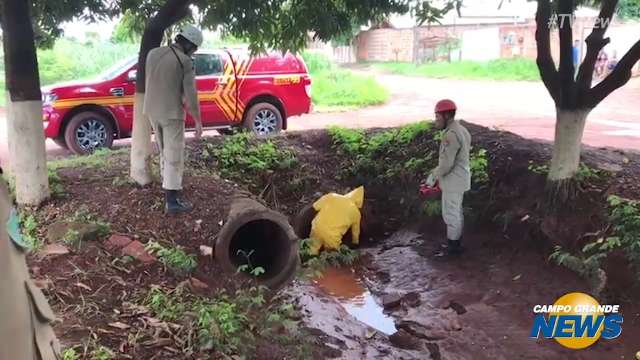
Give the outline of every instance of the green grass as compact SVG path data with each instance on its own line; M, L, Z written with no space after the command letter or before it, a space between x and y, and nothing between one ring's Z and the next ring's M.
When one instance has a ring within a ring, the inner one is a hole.
M389 98L389 92L371 76L365 76L354 73L348 70L341 69L331 62L324 55L306 52L302 54L312 78L312 100L315 106L325 110L330 110L331 107L345 108L349 108L380 104L386 102Z
M527 59L501 59L484 62L469 61L432 63L419 65L411 63L397 62L376 63L372 64L374 68L388 72L409 76L420 76L436 78L444 78L474 80L507 80L530 81L537 81L540 79L538 70L535 61Z
M136 54L139 48L137 44L121 43L115 44L110 42L90 43L82 43L78 41L66 38L60 38L51 49L38 49L38 60L40 81L43 86L65 81L92 79L117 62ZM0 107L5 105L5 94L4 57L0 48Z

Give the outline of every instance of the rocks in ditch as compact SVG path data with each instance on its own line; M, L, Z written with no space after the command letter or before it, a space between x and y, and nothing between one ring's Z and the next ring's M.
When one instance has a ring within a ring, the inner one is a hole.
M449 304L445 309L449 309L449 308L453 310L459 315L461 315L467 312L466 308L461 304L453 300L451 300Z
M418 307L421 303L420 294L416 292L412 292L405 294L402 298L402 303L406 306L414 308Z
M389 339L392 345L398 348L409 350L419 350L423 348L421 340L413 336L404 330L400 329L395 333L389 336Z
M384 310L390 310L396 308L400 306L402 300L402 296L398 294L385 294L382 298L382 303Z

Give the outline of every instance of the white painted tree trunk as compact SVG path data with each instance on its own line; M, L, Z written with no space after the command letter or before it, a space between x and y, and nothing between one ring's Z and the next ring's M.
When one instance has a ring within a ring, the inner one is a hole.
M131 160L130 169L130 175L132 179L142 186L149 184L153 179L151 171L151 157L153 153L151 139L152 129L148 118L143 114L144 100L144 93L137 93L136 91L134 101L134 117L132 135Z
M572 110L570 111L558 109L557 114L554 144L552 160L548 178L552 182L571 179L576 173L579 168L582 138L587 117L590 111L589 109Z
M46 161L46 154L45 141L42 117L42 100L13 102L7 96L7 128L9 152L9 159L11 174L15 179L16 189L16 201L21 205L38 205L50 196Z

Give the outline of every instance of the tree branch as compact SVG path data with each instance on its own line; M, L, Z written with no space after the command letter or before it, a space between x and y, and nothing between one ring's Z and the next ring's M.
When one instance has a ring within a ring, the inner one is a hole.
M573 62L573 40L572 19L574 12L574 0L561 0L558 5L558 20L560 47L560 56L559 73L561 92L561 98L558 106L565 109L574 109L577 105L577 93L575 83L575 70Z
M162 40L165 30L176 22L185 17L188 13L188 7L193 0L167 0L154 17L151 18L144 31L141 42L138 61L136 85L136 93L144 93L146 90L145 77L146 71L146 57L151 50L161 45Z
M577 80L579 90L582 94L586 94L591 87L595 65L600 51L609 43L610 39L603 37L606 31L614 14L618 0L603 0L598 19L590 35L586 38L587 50L584 60L580 67ZM582 96L583 100L586 97Z
M612 72L601 82L588 92L586 99L588 108L595 108L600 102L614 91L627 83L631 77L631 72L633 67L640 59L640 39L633 46L620 60Z
M558 105L560 98L560 84L556 67L551 55L550 36L549 21L551 18L551 8L549 0L538 0L536 16L536 31L535 35L537 46L537 57L536 61L543 83L554 100Z

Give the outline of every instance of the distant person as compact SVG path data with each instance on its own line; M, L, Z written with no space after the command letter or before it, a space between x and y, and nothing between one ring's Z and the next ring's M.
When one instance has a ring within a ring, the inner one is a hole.
M607 75L611 73L614 70L618 63L617 54L617 53L615 50L612 55L612 59L608 61L607 66Z
M575 40L572 50L573 62L575 74L577 74L577 73L579 69L581 55L580 57L580 44L579 40Z
M597 58L595 69L595 74L597 78L601 78L604 74L608 61L608 57L607 53L603 50L600 50L600 51Z
M471 178L470 173L469 156L471 144L471 137L468 131L455 118L457 107L453 101L444 99L438 102L435 107L436 127L444 131L439 150L439 158L438 165L430 174L426 183L429 187L433 187L437 181L442 192L442 215L447 228L447 251L436 254L436 256L455 255L462 253L462 239L464 222L463 209L463 201L464 193L470 189Z
M183 107L183 99L196 124L196 140L202 136L202 123L196 86L194 65L191 57L203 41L202 31L191 25L185 25L175 39L175 43L169 46L158 47L149 52L146 62L146 89L143 112L149 118L155 133L155 139L160 151L160 163L162 178L162 186L165 191L165 214L174 214L191 211L193 207L190 203L179 199L179 193L182 189L185 141L184 137L185 125L185 113Z

